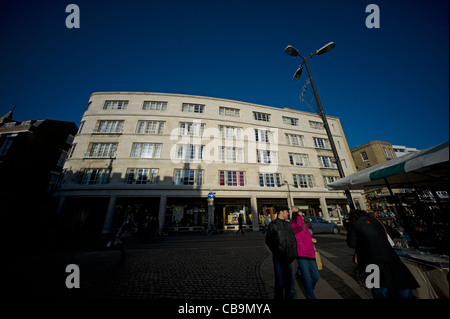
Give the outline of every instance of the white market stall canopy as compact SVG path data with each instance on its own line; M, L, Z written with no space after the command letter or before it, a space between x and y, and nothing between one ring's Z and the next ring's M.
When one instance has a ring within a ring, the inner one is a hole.
M438 190L447 190L449 186L449 142L447 142L424 150L412 153L378 164L347 176L327 185L331 190L347 190L368 189L386 186L388 183L391 188L426 188Z

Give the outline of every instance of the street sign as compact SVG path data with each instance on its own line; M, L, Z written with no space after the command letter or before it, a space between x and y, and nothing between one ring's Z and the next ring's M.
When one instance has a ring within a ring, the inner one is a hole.
M214 194L213 192L209 192L208 195L208 200L207 198L208 204L209 206L213 206L214 202Z

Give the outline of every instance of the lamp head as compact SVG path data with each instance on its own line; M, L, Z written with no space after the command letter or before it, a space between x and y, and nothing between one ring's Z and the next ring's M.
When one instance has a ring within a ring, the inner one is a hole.
M331 50L335 47L335 43L333 42L331 42L327 44L321 48L315 51L315 53L316 55L320 55L325 53Z
M299 55L299 54L298 50L293 47L290 45L288 45L285 49L285 53L291 56L295 57Z
M295 73L293 77L293 80L299 80L300 77L302 73L303 68L302 65L300 66L299 67Z

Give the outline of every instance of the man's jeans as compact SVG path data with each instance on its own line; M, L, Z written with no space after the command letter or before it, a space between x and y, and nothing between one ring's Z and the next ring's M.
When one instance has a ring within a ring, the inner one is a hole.
M296 299L297 295L296 294L295 285L294 266L293 262L289 263L273 258L274 270L275 276L274 299Z
M306 292L306 299L316 299L314 292L314 288L320 277L319 271L318 270L316 261L312 259L306 259L298 258L297 260L300 272L302 277Z
M384 288L380 287L381 288L372 288L372 294L375 300L376 299L413 299L412 289L407 289L401 290Z

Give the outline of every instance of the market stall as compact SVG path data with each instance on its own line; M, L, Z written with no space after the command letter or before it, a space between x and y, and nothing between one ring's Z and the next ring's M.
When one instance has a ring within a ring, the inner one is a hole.
M448 197L444 201L438 194L449 192L449 141L436 146L387 161L352 174L327 185L331 190L371 190L384 187L388 188L390 195L395 201L395 208L401 219L410 244L396 250L399 255L421 285L414 293L417 298L449 298L448 263L449 206ZM415 202L415 206L408 207L407 203L401 202L407 197L400 194L394 194L392 188L413 190ZM428 202L423 200L424 194L431 194L432 200Z

